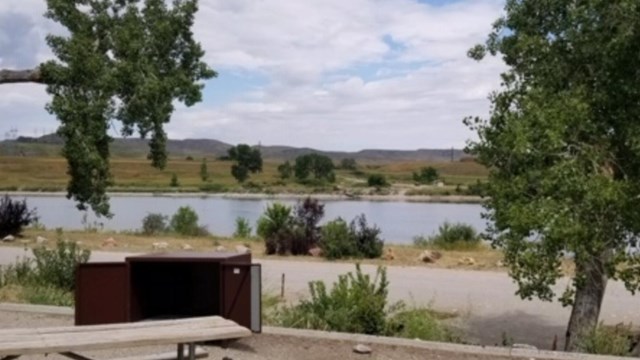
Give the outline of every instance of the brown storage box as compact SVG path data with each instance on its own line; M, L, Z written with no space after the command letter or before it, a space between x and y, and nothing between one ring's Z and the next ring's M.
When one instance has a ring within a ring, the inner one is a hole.
M76 275L76 292L75 321L76 325L87 325L189 317L220 315L256 332L261 332L260 310L260 265L251 263L251 254L221 253L214 252L204 253L186 252L184 253L159 253L128 257L124 262L114 263L87 263L79 266Z

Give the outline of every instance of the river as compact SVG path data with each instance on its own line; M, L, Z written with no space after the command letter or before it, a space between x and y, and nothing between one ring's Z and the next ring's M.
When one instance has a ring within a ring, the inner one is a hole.
M211 233L223 236L229 236L233 233L236 217L243 217L248 219L255 229L255 223L269 203L276 201L291 205L296 204L295 200L249 199L240 199L215 196L147 196L143 195L127 196L115 195L110 198L111 210L114 215L111 219L97 218L90 212L79 211L73 202L62 196L12 196L16 200L26 199L28 206L36 208L40 223L48 228L84 229L93 225L103 229L119 231L140 229L144 217L149 213L160 213L170 217L181 206L191 206L199 215L199 223L206 226ZM325 215L322 223L340 217L349 221L360 214L365 214L369 223L377 225L382 231L382 237L389 243L406 244L412 242L412 238L417 235L429 235L437 231L438 226L446 221L468 223L480 231L484 230L485 224L480 215L482 211L481 205L475 204L424 203L395 201L329 200L323 202L325 206Z

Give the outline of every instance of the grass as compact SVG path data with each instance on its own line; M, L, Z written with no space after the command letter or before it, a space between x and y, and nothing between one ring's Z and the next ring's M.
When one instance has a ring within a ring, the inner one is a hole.
M111 159L111 168L114 178L113 191L140 192L248 192L295 193L332 192L351 189L356 191L366 187L366 178L372 174L382 174L394 185L387 191L392 194L407 188L414 189L412 173L425 166L432 166L440 172L445 183L450 186L433 190L425 190L421 187L413 191L436 192L448 191L453 195L458 184L464 189L467 185L486 178L486 169L473 162L442 162L434 163L414 161L410 162L364 162L359 165L359 171L337 169L337 183L324 186L305 186L292 180L284 181L278 177L277 167L282 161L268 159L264 161L263 172L251 176L249 180L253 186L238 184L230 173L231 162L207 159L208 170L212 181L204 183L200 177L200 158L190 161L183 158L170 158L165 170L154 169L146 158L115 157ZM11 191L64 191L68 181L66 160L57 156L27 157L8 157L0 157L0 190ZM175 173L181 186L177 187L170 187L171 177Z

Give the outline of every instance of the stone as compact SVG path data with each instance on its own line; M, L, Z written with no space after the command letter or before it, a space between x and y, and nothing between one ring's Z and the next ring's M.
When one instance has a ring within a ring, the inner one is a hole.
M372 353L372 349L368 346L361 344L357 344L353 349L354 352L358 354L370 354Z
M426 263L435 263L437 260L437 258L432 251L428 250L424 250L420 255L419 257L419 261Z
M383 260L390 261L395 260L395 255L392 248L388 248L386 252L383 256Z
M188 251L193 250L193 247L189 244L183 244L182 246L182 250L184 250Z
M236 251L237 252L241 254L249 254L251 253L251 249L246 246L242 245L239 245L235 247Z
M504 261L500 260L497 262L496 263L496 267L504 267L505 265Z
M101 246L102 247L116 247L117 245L117 241L112 237L107 238L109 239L104 240Z
M43 244L47 242L49 240L47 239L46 238L41 236L37 236L36 239L36 243L39 244Z
M8 235L6 236L1 240L4 242L13 242L15 239L16 238L12 235Z
M313 257L321 257L323 253L322 251L323 250L318 247L314 247L308 251L309 255Z
M170 245L166 242L155 242L152 244L152 248L155 250L163 250L168 248L169 246Z
M470 257L463 257L465 258L461 258L458 262L459 265L472 266L476 264L476 260Z
M225 252L228 250L225 247L220 245L220 246L215 247L214 251L215 250L217 252Z

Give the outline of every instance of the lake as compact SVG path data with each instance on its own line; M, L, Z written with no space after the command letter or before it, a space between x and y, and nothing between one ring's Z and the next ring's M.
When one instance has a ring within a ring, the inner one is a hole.
M198 213L201 225L206 225L209 231L217 235L228 236L233 234L236 217L245 217L254 227L257 220L269 204L276 201L291 205L295 204L296 200L248 199L225 198L216 196L183 196L179 197L142 195L130 196L119 196L115 193L111 198L111 212L115 215L111 219L97 218L90 212L82 212L75 207L75 203L62 196L11 196L18 200L26 198L29 208L36 208L41 223L48 228L82 229L99 221L105 230L137 230L141 228L142 220L148 213L160 213L170 217L181 206L190 206ZM481 219L482 206L478 204L423 203L395 201L329 200L323 202L325 206L325 216L322 223L341 217L348 221L361 214L365 214L369 224L376 224L382 231L382 237L389 243L410 243L415 235L431 235L444 221L469 223L480 231L485 230L485 221Z

